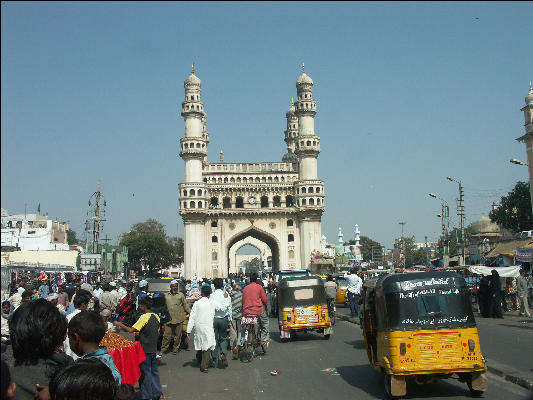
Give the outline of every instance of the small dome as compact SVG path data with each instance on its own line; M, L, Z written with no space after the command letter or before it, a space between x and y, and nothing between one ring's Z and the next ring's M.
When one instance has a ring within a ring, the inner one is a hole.
M187 86L195 85L200 86L201 84L201 80L193 73L191 73L188 78L184 81L184 85Z
M184 81L184 85L185 87L190 86L201 86L201 81L195 74L194 68L194 64L192 64L192 68L191 73L188 78Z
M525 97L525 101L526 105L533 105L533 88L531 83L530 81L530 86L528 95Z
M282 162L290 163L294 163L298 161L298 159L296 155L289 149L287 153L282 157Z
M293 100L289 109L286 114L286 116L293 115L295 113L295 109L294 102Z
M483 216L471 224L472 234L476 235L485 234L500 234L501 230L499 226L495 223L491 221L489 217Z
M297 78L296 85L298 86L304 84L309 84L313 85L313 81L305 72Z
M303 84L308 84L313 85L313 81L305 72L305 66L303 62L302 64L302 74L297 78L296 85L297 87Z

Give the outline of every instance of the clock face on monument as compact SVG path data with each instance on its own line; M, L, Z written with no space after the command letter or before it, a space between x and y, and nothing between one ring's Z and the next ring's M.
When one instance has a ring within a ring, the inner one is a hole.
M256 200L255 197L250 197L248 200L249 204L253 204L251 205L255 204Z

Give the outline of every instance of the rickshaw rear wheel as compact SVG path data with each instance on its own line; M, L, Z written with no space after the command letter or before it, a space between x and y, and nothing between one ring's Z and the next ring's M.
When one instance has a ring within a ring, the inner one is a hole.
M331 335L329 334L325 334L324 337L325 340L329 340Z

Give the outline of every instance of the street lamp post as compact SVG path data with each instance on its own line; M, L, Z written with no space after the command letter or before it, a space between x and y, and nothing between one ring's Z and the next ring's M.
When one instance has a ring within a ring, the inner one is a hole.
M443 266L446 267L449 265L449 245L448 240L449 218L449 208L447 202L441 197L434 193L429 193L429 197L435 198L441 200L441 210L442 208L441 214L436 215L441 218L442 236L444 237L443 256Z
M457 180L447 175L446 179L452 182L458 183L459 187L459 203L457 213L458 216L460 216L461 233L462 247L462 254L460 262L460 265L465 265L465 257L466 259L465 250L465 240L464 223L465 219L464 204L464 193L462 183L460 180Z

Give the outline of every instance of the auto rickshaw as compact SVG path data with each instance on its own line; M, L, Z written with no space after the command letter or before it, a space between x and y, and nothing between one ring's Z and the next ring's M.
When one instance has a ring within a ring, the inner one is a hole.
M301 277L295 277L285 278L278 282L278 319L281 341L286 341L291 337L291 333L300 332L315 331L323 334L325 339L329 339L332 332L332 325L328 311L325 289L323 281L319 277L313 276L303 276Z
M340 276L335 279L336 280L337 288L335 302L338 304L342 304L347 305L348 303L348 297L347 293L348 281L342 276Z
M482 354L475 320L472 310L469 291L464 278L453 272L419 272L386 275L365 281L362 289L363 305L363 333L369 362L377 370L385 374L384 385L388 396L392 398L406 395L406 378L413 378L417 384L427 383L456 374L461 382L466 382L473 395L479 395L488 388L485 359Z

